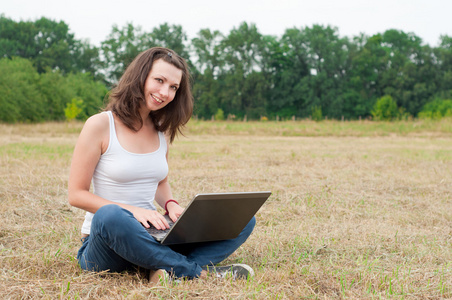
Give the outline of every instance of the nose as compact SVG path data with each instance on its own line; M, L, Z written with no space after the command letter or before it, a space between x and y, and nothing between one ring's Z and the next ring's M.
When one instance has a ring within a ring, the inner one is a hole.
M169 86L165 85L161 85L163 86L161 87L159 92L161 97L163 98L167 98L169 94Z

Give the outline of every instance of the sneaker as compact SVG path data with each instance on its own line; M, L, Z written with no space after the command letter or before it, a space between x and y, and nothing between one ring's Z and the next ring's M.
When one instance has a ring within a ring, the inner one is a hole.
M223 278L242 279L246 279L254 276L254 272L252 268L249 266L245 264L231 264L233 265L225 266L207 266L203 268L210 274L218 278Z
M157 283L164 281L162 282L168 281L169 277L169 273L165 270L163 269L160 269L156 270L151 270L148 278L150 283L155 284L159 284Z

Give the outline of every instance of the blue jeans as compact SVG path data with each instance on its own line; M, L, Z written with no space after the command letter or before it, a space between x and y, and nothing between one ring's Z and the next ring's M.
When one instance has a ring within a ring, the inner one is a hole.
M84 239L82 247L78 251L77 258L82 269L93 271L101 271L108 270L112 272L118 272L136 269L137 266L150 270L165 269L176 277L198 278L202 270L202 266L218 264L230 255L243 244L252 232L256 222L254 217L243 230L237 238L229 240L170 246L162 245L154 239L134 217L132 213L116 205L112 204L101 207L95 214L92 220L90 235Z

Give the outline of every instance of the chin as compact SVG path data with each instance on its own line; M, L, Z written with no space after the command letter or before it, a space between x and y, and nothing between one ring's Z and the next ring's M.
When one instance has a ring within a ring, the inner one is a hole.
M154 105L148 105L147 108L151 111L156 111L161 109L165 107L167 105L161 104L162 105L158 105L152 104Z

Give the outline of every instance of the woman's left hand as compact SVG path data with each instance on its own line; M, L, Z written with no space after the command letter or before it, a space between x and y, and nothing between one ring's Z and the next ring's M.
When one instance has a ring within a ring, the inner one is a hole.
M166 207L168 212L169 217L170 217L173 222L177 222L176 221L182 213L184 209L177 203L175 202L169 202Z

